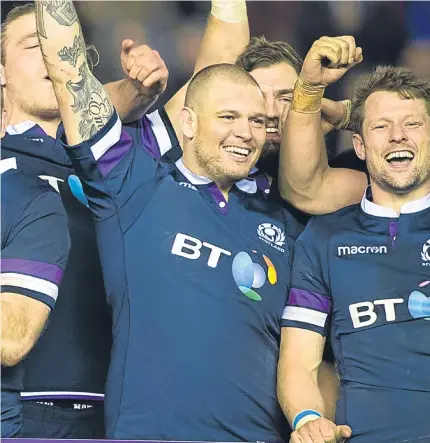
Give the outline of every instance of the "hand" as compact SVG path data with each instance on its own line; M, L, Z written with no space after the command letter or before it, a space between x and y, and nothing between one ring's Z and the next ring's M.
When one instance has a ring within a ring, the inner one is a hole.
M168 71L164 62L157 51L153 50L148 45L143 45L135 47L134 41L127 39L122 42L121 63L124 72L137 89L140 95L155 99L166 90L168 75Z
M293 432L291 436L290 443L342 443L346 441L346 439L350 438L352 433L351 428L345 425L338 426L334 423L322 417L316 420L307 422L296 431Z
M301 79L306 83L310 85L325 87L338 80L351 68L362 62L363 59L361 47L356 48L354 36L343 36L341 37L322 37L314 43L305 58L300 75Z

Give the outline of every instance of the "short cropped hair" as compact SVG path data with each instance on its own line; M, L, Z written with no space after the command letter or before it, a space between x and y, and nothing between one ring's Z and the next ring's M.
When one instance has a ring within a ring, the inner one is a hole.
M303 64L303 60L295 50L288 43L279 41L272 42L267 40L264 36L252 38L242 54L236 59L236 65L242 68L248 72L258 68L267 67L281 63L286 63L293 67L298 75L299 74Z
M5 52L7 41L7 31L10 24L16 20L24 16L31 14L35 14L36 11L34 2L16 6L10 10L2 24L1 29L1 62L4 66L5 62Z
M429 115L430 115L430 83L421 78L405 67L381 66L377 66L371 74L366 76L359 80L356 86L352 100L352 104L351 121L350 125L352 130L356 133L361 134L364 117L364 106L367 99L372 93L379 91L395 92L405 99L420 99L424 101Z
M207 90L207 87L210 81L216 78L224 78L238 84L247 84L252 85L260 90L259 85L252 76L242 69L237 66L232 64L223 63L208 66L197 73L192 79L187 89L185 100L185 106L195 110L198 108L200 99Z
M14 7L10 10L2 24L1 29L1 63L5 66L6 58L7 33L9 25L18 19L27 15L36 14L36 10L34 2L30 2L22 5L18 5ZM89 66L91 70L98 64L99 60L99 55L97 50L94 45L87 45L86 49L87 51L87 58Z

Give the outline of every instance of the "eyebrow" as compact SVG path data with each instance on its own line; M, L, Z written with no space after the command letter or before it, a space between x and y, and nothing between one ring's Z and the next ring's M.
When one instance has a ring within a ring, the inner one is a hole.
M294 90L295 89L281 89L277 91L276 90L276 95L285 95L292 94Z
M35 33L29 34L21 38L18 42L18 44L20 44L24 42L26 40L31 38L35 38L36 37L37 39L37 32L33 32Z

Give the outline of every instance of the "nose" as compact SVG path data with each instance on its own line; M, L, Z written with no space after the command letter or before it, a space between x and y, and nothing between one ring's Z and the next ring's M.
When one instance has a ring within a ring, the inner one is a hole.
M275 97L271 94L266 94L265 97L265 103L266 113L269 120L274 120L279 118L279 111L276 102Z
M408 139L407 135L400 124L395 124L391 127L389 136L390 138L390 142L401 143L407 140Z
M234 135L239 138L245 141L248 141L252 139L252 134L251 123L245 118L241 119L238 119L235 124L234 131Z

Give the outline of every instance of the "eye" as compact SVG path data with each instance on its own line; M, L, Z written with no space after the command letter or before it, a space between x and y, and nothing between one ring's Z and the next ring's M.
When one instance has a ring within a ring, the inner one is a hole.
M259 127L265 126L265 119L261 118L252 118L250 121L254 126Z
M232 115L221 115L220 118L227 121L232 121L236 118Z
M30 49L39 48L39 44L34 44L29 46L25 49Z
M375 125L374 129L383 129L387 127L387 125L385 124L381 124L376 126Z
M418 122L408 122L407 121L406 126L411 127L416 127L420 126L420 123Z
M288 103L292 101L292 97L290 96L283 96L278 99L279 101L284 103Z

